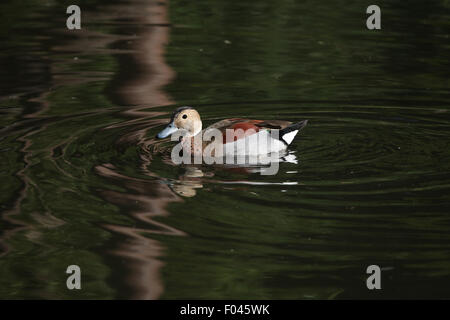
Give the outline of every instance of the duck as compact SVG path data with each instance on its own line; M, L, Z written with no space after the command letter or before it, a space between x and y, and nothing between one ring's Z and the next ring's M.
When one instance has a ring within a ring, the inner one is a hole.
M277 152L287 149L294 139L299 131L303 129L307 124L309 120L303 120L298 122L294 122L282 120L260 120L240 118L232 118L226 119L216 122L204 129L199 112L192 107L188 106L184 106L176 109L172 114L169 122L164 129L157 134L155 138L163 139L176 134L180 137L176 141L181 142L182 150L187 151L194 155L200 154L214 141L221 143L224 147L223 155L229 154L247 156L255 156ZM206 136L208 132L216 132L213 140L204 139L201 143L196 145L194 141L197 137Z

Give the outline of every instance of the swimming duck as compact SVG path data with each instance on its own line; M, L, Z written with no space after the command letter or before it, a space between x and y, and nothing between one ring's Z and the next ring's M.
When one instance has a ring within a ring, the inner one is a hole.
M289 121L275 120L254 120L239 118L232 118L219 121L202 130L202 122L199 113L192 107L185 106L176 109L172 115L169 124L155 137L162 139L176 133L180 135L180 140L183 150L189 148L191 153L196 154L201 154L204 149L212 142L204 140L196 150L192 141L201 134L213 129L220 133L222 140L221 142L225 148L224 155L229 153L230 149L233 155L256 155L267 154L273 152L278 152L287 148L291 143L299 131L306 126L308 120L304 120L299 122L294 123ZM242 134L232 134L239 131Z

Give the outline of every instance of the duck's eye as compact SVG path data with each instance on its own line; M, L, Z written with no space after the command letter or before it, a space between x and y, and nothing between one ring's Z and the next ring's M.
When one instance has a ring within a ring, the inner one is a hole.
M185 114L181 117L184 119L188 118L187 117L187 115Z

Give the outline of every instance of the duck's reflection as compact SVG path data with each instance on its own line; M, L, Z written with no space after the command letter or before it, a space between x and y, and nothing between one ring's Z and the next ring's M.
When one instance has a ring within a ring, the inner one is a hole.
M220 165L203 166L201 165L184 165L185 172L179 176L177 180L172 181L169 185L172 191L182 197L193 197L197 194L197 190L203 188L205 182L208 182L218 184L241 184L245 182L247 184L257 184L259 183L246 180L232 181L222 181L214 179L214 171L229 171L236 174L240 174L247 176L254 173L263 174L273 166L273 162L277 162L277 164L285 162L290 163L297 164L298 162L297 158L293 152L285 152L274 158L268 158L261 159L261 156L252 160L246 159L244 164L226 165L228 164ZM166 162L171 165L175 165L167 158ZM248 165L248 163L252 163L254 165ZM266 182L263 184L271 184Z
M193 197L197 194L196 189L204 188L203 187L202 179L205 175L201 169L193 166L187 166L184 175L180 176L178 181L174 182L171 186L171 189L177 194L183 197Z

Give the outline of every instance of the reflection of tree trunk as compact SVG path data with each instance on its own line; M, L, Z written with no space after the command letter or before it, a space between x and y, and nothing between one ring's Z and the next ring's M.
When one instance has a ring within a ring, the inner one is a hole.
M132 105L157 106L173 104L170 98L161 88L169 83L174 76L174 72L165 62L164 58L165 46L168 42L170 28L168 22L168 1L155 1L133 4L139 12L144 14L138 17L137 24L142 25L137 32L137 38L129 42L130 46L133 51L131 61L125 61L112 88L112 95L123 105ZM138 108L129 110L127 113L139 113ZM130 56L124 56L124 60Z
M83 12L83 20L87 22L85 26L95 22L118 25L120 35L93 32L87 27L77 34L79 38L56 50L71 52L77 52L81 50L83 54L113 54L117 52L116 56L119 62L119 69L111 83L109 94L116 102L125 108L123 114L131 116L131 120L116 125L119 126L133 125L133 131L125 134L122 139L134 143L142 143L148 126L153 120L147 118L154 116L156 112L146 112L140 110L153 106L169 105L173 103L162 89L174 76L172 69L165 63L164 56L165 46L168 41L170 28L168 22L168 0L153 1L137 0L129 0L126 4L109 5L94 12ZM131 289L133 299L158 299L164 290L159 271L163 264L159 259L164 249L158 241L151 239L149 235L159 233L174 235L184 235L180 231L153 220L155 216L167 215L165 208L169 202L180 201L167 186L153 181L139 180L116 173L113 166L105 165L97 167L97 173L126 186L130 193L120 193L106 190L102 192L103 199L120 207L133 208L129 215L143 225L141 229L115 225L104 226L113 232L125 235L128 239L112 250L113 254L126 259L127 274L123 275L125 284ZM90 74L79 79L57 79L58 84L67 85L94 76ZM119 49L108 49L112 46L116 48L119 44ZM124 24L125 28L120 29L120 23ZM133 36L133 27L137 33ZM97 78L103 74L94 74ZM144 171L148 163L143 165ZM84 59L81 54L79 60ZM113 125L105 129L116 127ZM138 209L135 203L139 203Z
M140 110L153 106L169 105L173 103L162 89L173 78L174 73L164 60L164 50L168 40L170 30L167 22L168 8L168 1L151 1L131 0L126 18L130 18L135 23L140 26L135 39L128 41L131 50L131 55L119 55L119 61L120 69L110 88L110 94L119 104L128 106L135 105L126 109L124 113L136 118L123 124L131 124L140 118L152 116L154 112L146 112ZM119 179L133 192L127 193L120 193L109 191L102 193L105 199L120 206L132 207L139 202L139 208L133 210L130 214L133 218L145 224L146 228L141 229L114 225L104 226L110 230L126 235L129 240L121 244L113 253L119 256L127 258L128 273L126 277L126 284L132 288L133 298L142 299L158 299L164 290L159 271L163 264L158 258L162 254L163 248L159 242L150 238L148 234L159 233L173 235L185 235L180 231L153 220L155 216L167 215L165 208L169 202L180 201L170 190L167 186L151 181L138 180L115 173L114 168L106 165L97 167L97 172L112 179ZM141 144L145 137L146 127L124 136L126 140L130 134L135 142ZM144 170L148 163L143 164Z
M133 289L133 298L142 299L156 299L163 293L163 285L160 278L159 269L164 265L159 259L164 248L158 241L152 239L147 235L156 234L162 234L176 236L185 235L182 231L154 220L154 217L167 215L165 208L169 202L180 201L170 190L167 186L162 186L159 182L143 180L124 176L115 172L113 166L107 164L96 167L97 173L126 186L130 193L121 193L113 191L103 191L102 196L111 203L124 207L130 207L134 208L130 214L136 220L145 223L146 228L140 228L115 225L104 225L108 229L124 235L128 238L117 248L113 250L114 254L127 258L127 267L129 271L126 276L126 284Z
M149 124L160 121L148 119L157 113L140 111L144 108L172 104L172 102L162 89L173 78L174 73L164 60L164 49L168 39L170 28L167 20L168 10L168 1L127 0L129 3L107 5L92 11L82 9L82 30L76 31L60 30L70 36L70 41L51 47L51 51L67 57L67 64L84 62L84 56L113 55L119 59L120 68L110 88L110 95L123 106L136 105L140 106L124 107L124 114L131 116L135 119L117 125L133 125L133 131L129 135L135 143L142 143ZM121 193L104 190L101 195L109 202L124 207L134 209L128 214L142 225L141 229L115 225L105 226L113 232L125 235L127 240L114 249L112 253L126 260L127 273L123 280L130 288L135 299L158 299L164 290L159 270L163 264L159 259L164 249L160 243L147 235L157 233L178 236L185 233L153 220L155 216L167 215L165 208L169 202L181 201L166 185L152 181L138 180L115 173L114 168L104 165L97 167L97 173L125 185L130 193ZM36 240L39 236L39 229L14 219L20 212L22 204L34 182L26 175L32 153L28 150L32 143L28 136L47 129L45 125L18 139L24 142L23 148L25 167L17 173L25 185L11 211L3 214L2 219L8 221L17 227L0 235L0 256L8 253L7 239L22 230L28 230L28 237ZM112 74L108 72L94 72L86 70L78 72L67 72L59 61L49 60L48 68L51 78L50 85L55 88L72 86L81 83L100 81L108 81ZM31 119L39 119L40 115L50 107L48 100L49 91L44 91L41 95L31 100L40 104L39 110L25 116ZM65 222L57 220L50 211L32 216L39 224L48 227L57 227ZM89 26L96 23L117 26L118 34L106 33L95 31ZM59 146L70 142L72 137L48 148L50 154ZM119 43L127 43L126 48L110 49ZM136 27L136 36L129 30ZM149 162L141 164L145 169ZM139 121L139 130L134 124ZM134 207L137 201L141 205ZM124 141L129 136L123 135ZM120 64L124 60L128 63Z
M135 39L128 41L131 50L131 55L118 55L120 68L110 88L110 94L119 104L128 106L135 105L126 109L124 113L136 119L123 124L131 124L140 118L152 116L154 112L146 112L140 110L153 106L169 105L173 103L162 89L173 77L174 73L164 60L164 50L168 40L170 30L167 22L168 8L168 1L150 1L130 0L129 11L127 17L140 26ZM125 235L129 239L112 252L119 256L127 258L128 273L125 277L126 284L132 288L133 298L142 299L158 299L164 290L159 271L163 264L159 259L164 247L157 241L152 239L147 235L158 233L173 235L184 235L180 231L153 220L155 216L167 215L165 208L168 203L180 200L170 190L167 186L151 181L138 180L115 173L114 168L107 165L97 167L97 172L112 179L118 179L133 191L129 193L119 193L111 191L105 191L102 196L108 201L124 207L134 207L139 202L139 208L133 210L130 214L134 219L144 223L146 227L141 229L114 225L104 226L110 230ZM124 140L131 134L136 143L142 143L146 131L145 127L124 136ZM148 163L143 164L144 170Z

